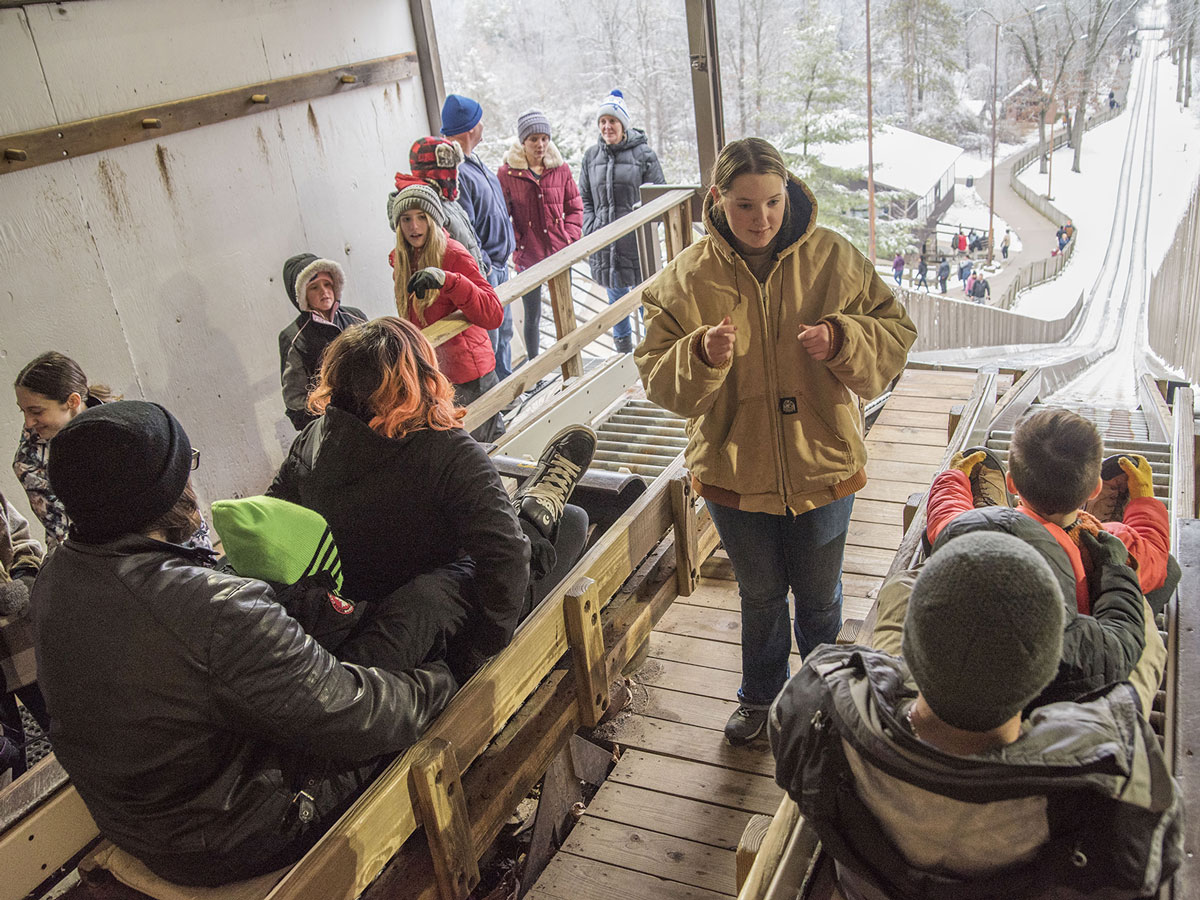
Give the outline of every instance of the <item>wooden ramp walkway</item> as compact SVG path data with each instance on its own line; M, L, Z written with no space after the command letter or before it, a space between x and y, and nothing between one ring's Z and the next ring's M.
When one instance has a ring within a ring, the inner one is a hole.
M751 815L775 813L783 793L773 781L774 763L765 739L742 748L733 748L724 741L722 727L735 708L741 665L739 597L728 560L720 549L705 565L700 585L692 596L675 600L650 637L649 658L636 676L634 712L622 715L605 734L623 750L620 760L528 896L545 900L621 900L643 898L670 900L715 900L736 895L734 850ZM901 541L902 510L910 493L926 489L946 449L950 408L970 397L975 374L912 370L905 373L868 434L869 483L855 501L844 567L844 618L864 618ZM793 653L793 672L801 659Z

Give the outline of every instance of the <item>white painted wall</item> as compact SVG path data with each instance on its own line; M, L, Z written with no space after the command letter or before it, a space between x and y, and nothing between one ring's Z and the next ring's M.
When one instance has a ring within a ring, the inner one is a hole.
M53 348L77 359L92 382L107 383L126 397L160 401L178 416L203 458L194 482L205 501L264 490L294 436L280 397L277 334L295 315L279 276L284 258L305 250L340 261L348 273L344 301L376 316L394 312L387 253L394 240L386 227L385 200L397 169L408 170L408 147L429 127L418 77L384 86L372 86L110 151L0 175L0 397L0 490L28 516L28 505L10 466L22 423L10 387L22 365L39 353ZM408 5L400 0L86 0L0 11L0 134L12 133L416 49Z

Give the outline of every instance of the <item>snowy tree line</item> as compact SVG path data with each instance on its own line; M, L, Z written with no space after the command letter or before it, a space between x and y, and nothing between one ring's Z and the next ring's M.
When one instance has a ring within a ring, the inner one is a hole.
M670 182L695 183L698 178L685 12L682 0L434 0L433 6L447 91L475 96L484 106L484 158L495 166L514 139L517 115L534 106L546 112L555 128L554 141L576 172L587 147L597 140L596 107L614 87L624 92L634 127L644 128ZM871 6L875 119L979 152L990 146L994 51L999 28L997 83L1001 109L1023 106L1026 123L1014 123L1002 110L997 126L1001 141L1017 139L1019 130L1037 126L1044 145L1050 110L1071 122L1078 170L1084 116L1107 104L1109 91L1119 87L1120 61L1131 58L1136 41L1135 0L1003 0L983 6L960 0L874 0ZM865 246L862 193L845 187L855 174L827 170L811 157L812 146L860 138L866 131L864 1L854 0L719 0L717 7L726 139L760 135L788 152L791 165L815 189L825 220ZM1189 83L1193 23L1200 0L1170 0L1172 49L1188 66L1180 84ZM904 243L910 222L897 222L880 231L879 251Z

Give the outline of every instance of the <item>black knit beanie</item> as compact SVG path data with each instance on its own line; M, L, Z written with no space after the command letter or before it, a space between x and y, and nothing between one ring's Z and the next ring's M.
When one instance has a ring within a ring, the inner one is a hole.
M1036 551L1017 538L1004 533L978 532L960 536L931 555L914 585L905 620L902 646L904 658L928 706L946 723L968 731L983 732L999 726L1024 709L1056 675L1062 651L1064 612L1062 591L1048 564Z
M191 443L179 422L160 404L141 401L118 401L87 409L75 417L54 436L49 445L48 474L52 489L64 506L72 525L71 537L89 543L101 543L145 527L170 510L184 492L191 467Z

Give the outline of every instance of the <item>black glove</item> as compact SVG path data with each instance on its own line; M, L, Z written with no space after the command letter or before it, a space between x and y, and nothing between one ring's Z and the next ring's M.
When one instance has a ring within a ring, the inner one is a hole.
M408 293L415 294L418 299L423 299L427 290L437 291L445 284L445 273L442 269L434 267L428 267L415 272L407 282L406 289Z
M1089 531L1082 531L1080 537L1081 545L1088 553L1097 569L1107 566L1128 566L1129 553L1127 548L1121 540L1113 534L1103 531L1094 536Z
M27 577L0 584L0 616L21 616L28 610L32 577Z

